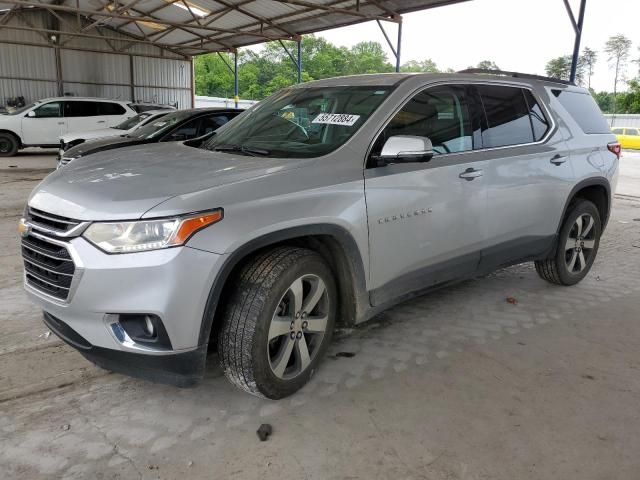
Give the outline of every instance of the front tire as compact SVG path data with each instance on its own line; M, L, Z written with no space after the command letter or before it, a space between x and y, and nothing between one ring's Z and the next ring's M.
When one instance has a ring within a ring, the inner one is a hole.
M540 277L551 283L568 286L577 284L586 276L593 264L598 250L602 228L599 212L595 205L587 200L579 199L572 207L566 216L561 229L555 256L551 258L535 262L535 268Z
M19 149L20 143L16 136L10 133L0 132L0 157L10 157L15 155Z
M226 306L218 339L218 348L221 364L228 379L238 387L252 394L273 399L279 399L291 395L305 385L322 359L330 341L335 321L337 294L332 272L321 256L314 251L295 247L281 247L259 255L242 269L232 285L231 296Z

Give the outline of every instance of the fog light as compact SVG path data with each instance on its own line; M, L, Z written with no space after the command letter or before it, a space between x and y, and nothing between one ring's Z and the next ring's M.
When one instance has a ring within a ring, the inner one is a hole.
M132 342L137 345L155 348L155 349L168 350L172 349L171 343L165 328L159 316L152 314L107 314L106 320L119 341L124 344Z

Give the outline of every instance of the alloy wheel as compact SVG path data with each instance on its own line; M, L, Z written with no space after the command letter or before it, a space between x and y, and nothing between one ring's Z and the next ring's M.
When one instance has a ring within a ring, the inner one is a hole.
M314 359L324 338L329 317L330 300L325 283L319 276L310 274L298 278L290 285L282 297L272 318L269 329L267 350L271 369L275 376L283 380L289 380L296 377L306 370Z
M577 274L583 271L587 266L590 260L594 250L596 241L595 236L595 229L593 228L595 221L593 217L587 213L579 215L569 233L565 246L565 260L568 272L572 274Z

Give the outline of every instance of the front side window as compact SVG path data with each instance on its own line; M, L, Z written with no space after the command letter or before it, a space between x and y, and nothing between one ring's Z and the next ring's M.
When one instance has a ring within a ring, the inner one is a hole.
M419 93L404 106L390 121L376 141L372 151L374 155L379 154L386 141L393 136L417 136L429 138L433 147L434 155L440 154L461 152L473 149L472 129L469 111L464 87L450 86L430 88Z
M198 137L212 132L216 130L228 122L229 118L225 115L215 115L217 116L207 117L203 118L199 128Z
M62 117L62 102L51 102L44 104L34 110L35 116L38 118L53 118Z
M165 141L169 141L184 140L194 138L197 136L198 128L201 122L201 118L197 118L187 122L179 127L162 140Z
M65 101L64 116L67 117L90 117L98 115L97 105L95 102L89 101Z
M616 128L612 130L612 134L613 133L616 135L623 135L624 133L624 129L620 128Z
M532 126L529 113L529 109L522 89L515 87L510 87L498 85L478 85L477 87L485 112L488 127L482 132L483 148L489 148L530 143L534 141Z
M220 151L231 151L235 153L286 158L307 158L323 156L333 151L350 139L374 112L388 95L391 89L383 86L343 86L339 87L314 87L285 89L266 99L223 126L203 148Z

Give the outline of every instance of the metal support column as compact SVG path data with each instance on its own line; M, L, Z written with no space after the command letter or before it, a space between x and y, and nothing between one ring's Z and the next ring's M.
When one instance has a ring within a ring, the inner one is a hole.
M302 81L301 75L302 73L302 53L301 44L302 40L300 37L297 41L297 83L301 83Z
M586 3L586 0L580 0L580 8L577 21L568 0L563 0L575 33L575 38L570 75L570 81L575 83L579 58L580 48L584 19Z
M238 67L238 55L237 48L234 52L234 96L235 108L238 108L239 100L239 90Z
M398 72L400 71L401 59L401 52L402 30L402 18L403 17L399 16L393 19L398 23L397 42L395 48L389 37L380 20L376 19L376 21L387 43L393 54L396 59L395 66L395 71Z
M301 73L302 75L302 51L301 46L302 38L298 36L295 40L297 43L297 54L295 58L287 47L282 40L278 40L280 44L291 60L295 66L297 71L297 83L302 83Z

